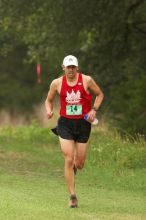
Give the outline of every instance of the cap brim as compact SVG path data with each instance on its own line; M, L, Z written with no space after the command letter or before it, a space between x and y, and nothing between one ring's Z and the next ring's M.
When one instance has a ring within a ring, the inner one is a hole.
M78 67L76 66L78 65L71 63L69 64L63 64L65 67L72 66Z

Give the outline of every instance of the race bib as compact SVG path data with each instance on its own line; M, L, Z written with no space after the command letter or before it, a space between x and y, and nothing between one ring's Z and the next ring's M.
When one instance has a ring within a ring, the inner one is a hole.
M66 108L66 115L82 115L82 105L67 105Z

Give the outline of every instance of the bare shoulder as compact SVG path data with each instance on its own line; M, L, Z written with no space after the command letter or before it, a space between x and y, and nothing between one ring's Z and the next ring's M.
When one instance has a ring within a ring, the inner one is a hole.
M62 75L61 77L57 78L52 81L51 85L56 86L61 83L62 79Z
M82 73L83 80L88 81L92 80L91 79L91 76L83 74Z
M60 77L55 79L51 82L50 86L50 90L58 91L59 93L62 82L62 76Z
M51 82L50 87L57 88L59 88L57 87L61 84L62 80L62 76L60 77L55 79Z
M82 73L83 81L85 88L88 88L92 82L92 80L93 80L91 76L83 74Z
M93 78L91 76L87 75L84 75L83 73L83 81L84 87L87 92L90 92L96 95L100 94L101 93L101 89L100 88Z

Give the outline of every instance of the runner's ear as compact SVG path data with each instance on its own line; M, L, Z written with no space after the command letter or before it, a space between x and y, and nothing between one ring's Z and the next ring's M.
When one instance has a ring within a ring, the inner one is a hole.
M63 65L62 64L62 69L65 70L65 66Z

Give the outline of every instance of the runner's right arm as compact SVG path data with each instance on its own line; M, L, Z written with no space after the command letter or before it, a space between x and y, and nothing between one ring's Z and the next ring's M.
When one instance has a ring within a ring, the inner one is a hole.
M50 86L50 89L49 89L47 97L45 101L45 105L48 118L51 118L53 115L53 101L55 96L57 92L57 89L56 80L53 80Z

